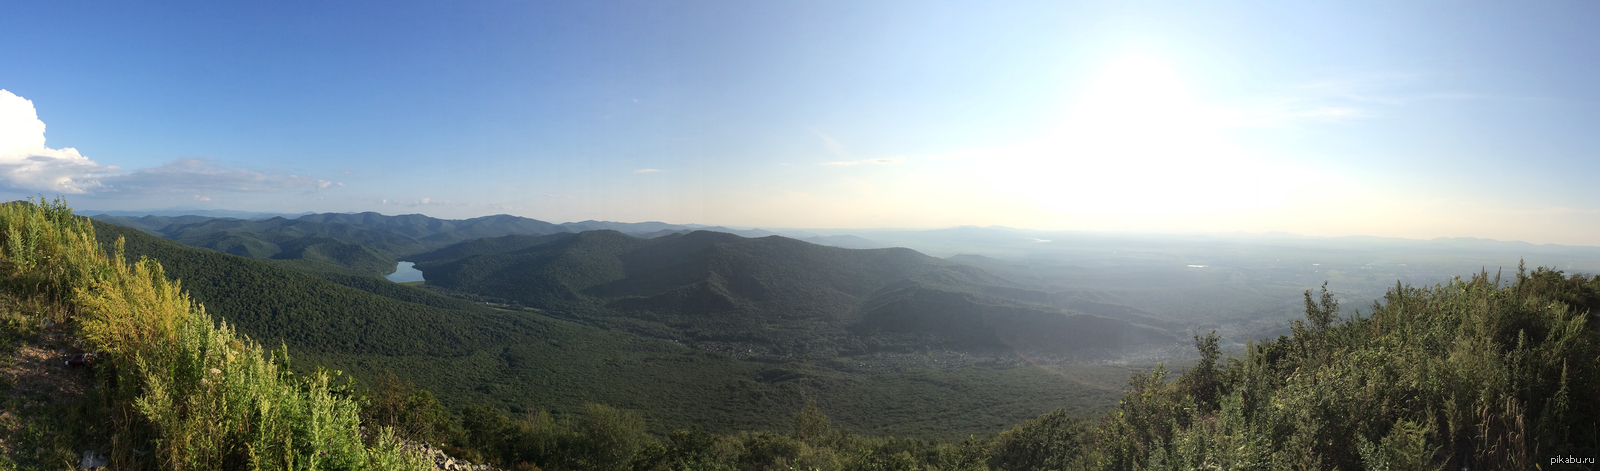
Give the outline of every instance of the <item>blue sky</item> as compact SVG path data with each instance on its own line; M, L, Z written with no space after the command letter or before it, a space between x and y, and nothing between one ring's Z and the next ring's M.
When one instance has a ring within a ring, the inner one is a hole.
M1462 236L1600 246L1600 192L1590 191L1600 162L1600 4L1590 1L1508 2L803 2L315 2L256 5L207 2L142 5L72 2L8 5L0 27L0 197L63 193L77 207L106 210L181 207L270 211L376 211L457 218L506 213L558 222L591 219L784 227L937 227L968 224L1073 230L1293 232L1312 235Z

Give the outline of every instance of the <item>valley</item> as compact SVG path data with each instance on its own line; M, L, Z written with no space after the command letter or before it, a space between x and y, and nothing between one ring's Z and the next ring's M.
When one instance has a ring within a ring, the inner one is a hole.
M808 396L828 408L837 422L858 431L897 436L953 437L990 430L1060 407L1088 415L1110 406L1121 393L1102 384L1093 386L1042 366L1010 349L999 330L987 337L953 338L948 331L914 331L892 321L859 335L828 316L849 317L849 312L825 312L841 305L839 296L871 294L861 279L892 280L899 271L853 273L835 297L794 295L797 304L769 311L736 313L744 319L705 318L730 311L683 312L686 288L725 289L694 280L666 286L663 297L620 296L594 299L570 292L543 299L544 291L506 291L517 286L568 287L569 279L526 278L529 282L468 291L445 275L430 276L429 287L448 287L452 297L320 261L303 259L252 259L174 243L129 228L97 223L97 234L104 245L124 237L128 259L155 258L211 313L268 346L282 342L296 352L298 364L336 368L364 381L388 370L436 393L448 405L489 404L513 414L527 410L576 411L589 402L640 411L656 431L698 427L721 433L780 428ZM995 280L973 269L900 250L884 255L945 284ZM967 307L992 309L992 317L1044 315L1038 308L967 303ZM600 239L562 249L641 243L618 233L584 233ZM657 239L669 252L694 253L688 245L708 241ZM724 299L714 306L776 305L779 300ZM596 285L625 294L650 290L612 280ZM496 309L465 299L509 301L515 309ZM708 232L699 236L727 242L752 240ZM847 251L782 240L800 250ZM414 254L426 271L442 258ZM937 295L990 300L977 294L936 291ZM1111 376L1125 376L1131 366L1104 366ZM885 306L897 306L920 298L884 298ZM668 268L676 261L633 255ZM791 267L773 273L798 276L807 270ZM559 239L579 243L582 233ZM973 285L957 285L975 291L985 285Z
M1555 260L1581 269L1596 266L1592 249L1472 242L1476 250L1451 248L1452 241L1226 240L1050 235L1053 248L1005 229L956 228L964 246L939 241L942 234L900 234L903 240L958 252L941 258L903 247L844 248L749 230L744 235L685 227L587 222L576 225L493 217L476 222L367 214L248 221L195 218L96 218L96 237L109 251L121 237L127 259L154 258L210 313L255 340L295 351L297 371L326 367L347 373L366 388L388 373L435 395L476 441L495 441L471 430L539 426L540 417L575 419L624 410L653 435L679 437L696 430L752 442L821 410L838 430L870 437L900 437L934 445L981 436L998 448L1012 435L1056 417L1144 417L1142 388L1161 387L1163 401L1174 401L1213 375L1225 354L1232 368L1268 368L1234 363L1239 357L1262 362L1315 331L1304 320L1339 304L1370 307L1342 311L1351 326L1369 321L1359 316L1388 311L1407 284L1464 284L1449 273L1481 273L1472 283L1486 283L1509 260ZM1162 427L1102 418L1096 434L1123 429L1149 433ZM478 447L520 457L521 444ZM872 238L811 237L870 247ZM1327 287L1320 308L1308 296L1318 285ZM484 425L482 417L513 417L500 425ZM1164 370L1181 375L1166 383Z

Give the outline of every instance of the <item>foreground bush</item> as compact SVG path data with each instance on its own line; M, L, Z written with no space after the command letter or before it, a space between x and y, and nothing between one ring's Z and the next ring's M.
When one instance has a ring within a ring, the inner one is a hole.
M60 201L0 204L0 273L10 294L25 298L40 296L61 307L58 322L75 326L87 349L102 352L96 366L106 420L111 423L111 466L115 469L203 470L220 469L430 469L422 457L403 454L391 430L375 430L374 446L366 446L361 439L357 403L330 386L331 375L322 371L300 380L286 370L287 352L271 353L224 325L218 325L173 282L167 280L155 260L126 263L120 252L108 257L94 241L92 226Z
M1507 287L1488 273L1430 288L1396 287L1365 316L1340 317L1338 304L1325 288L1318 300L1306 294L1306 320L1296 322L1293 335L1250 347L1242 358L1229 359L1224 369L1204 362L1175 382L1165 382L1163 370L1135 377L1133 389L1099 426L1099 445L1085 452L1099 454L1099 467L1119 469L1533 469L1556 456L1595 456L1600 412L1593 398L1600 397L1600 353L1597 349L1593 309L1600 305L1600 278L1541 269L1528 273L1521 269ZM1197 339L1205 358L1216 359L1214 339Z

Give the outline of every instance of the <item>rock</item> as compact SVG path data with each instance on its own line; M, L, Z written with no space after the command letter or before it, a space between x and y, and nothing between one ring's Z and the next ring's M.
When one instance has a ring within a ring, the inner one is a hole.
M88 470L99 470L109 464L109 460L106 456L100 455L91 450L86 450L83 454L80 464L81 469Z

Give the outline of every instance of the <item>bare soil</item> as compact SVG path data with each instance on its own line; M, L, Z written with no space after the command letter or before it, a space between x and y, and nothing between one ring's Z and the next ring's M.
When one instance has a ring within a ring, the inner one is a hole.
M77 469L83 453L94 448L83 443L98 424L78 423L89 406L87 397L96 384L90 366L73 367L66 364L75 354L82 353L77 341L58 326L49 326L34 335L25 335L0 348L0 405L0 465L26 465L43 466L47 469Z

